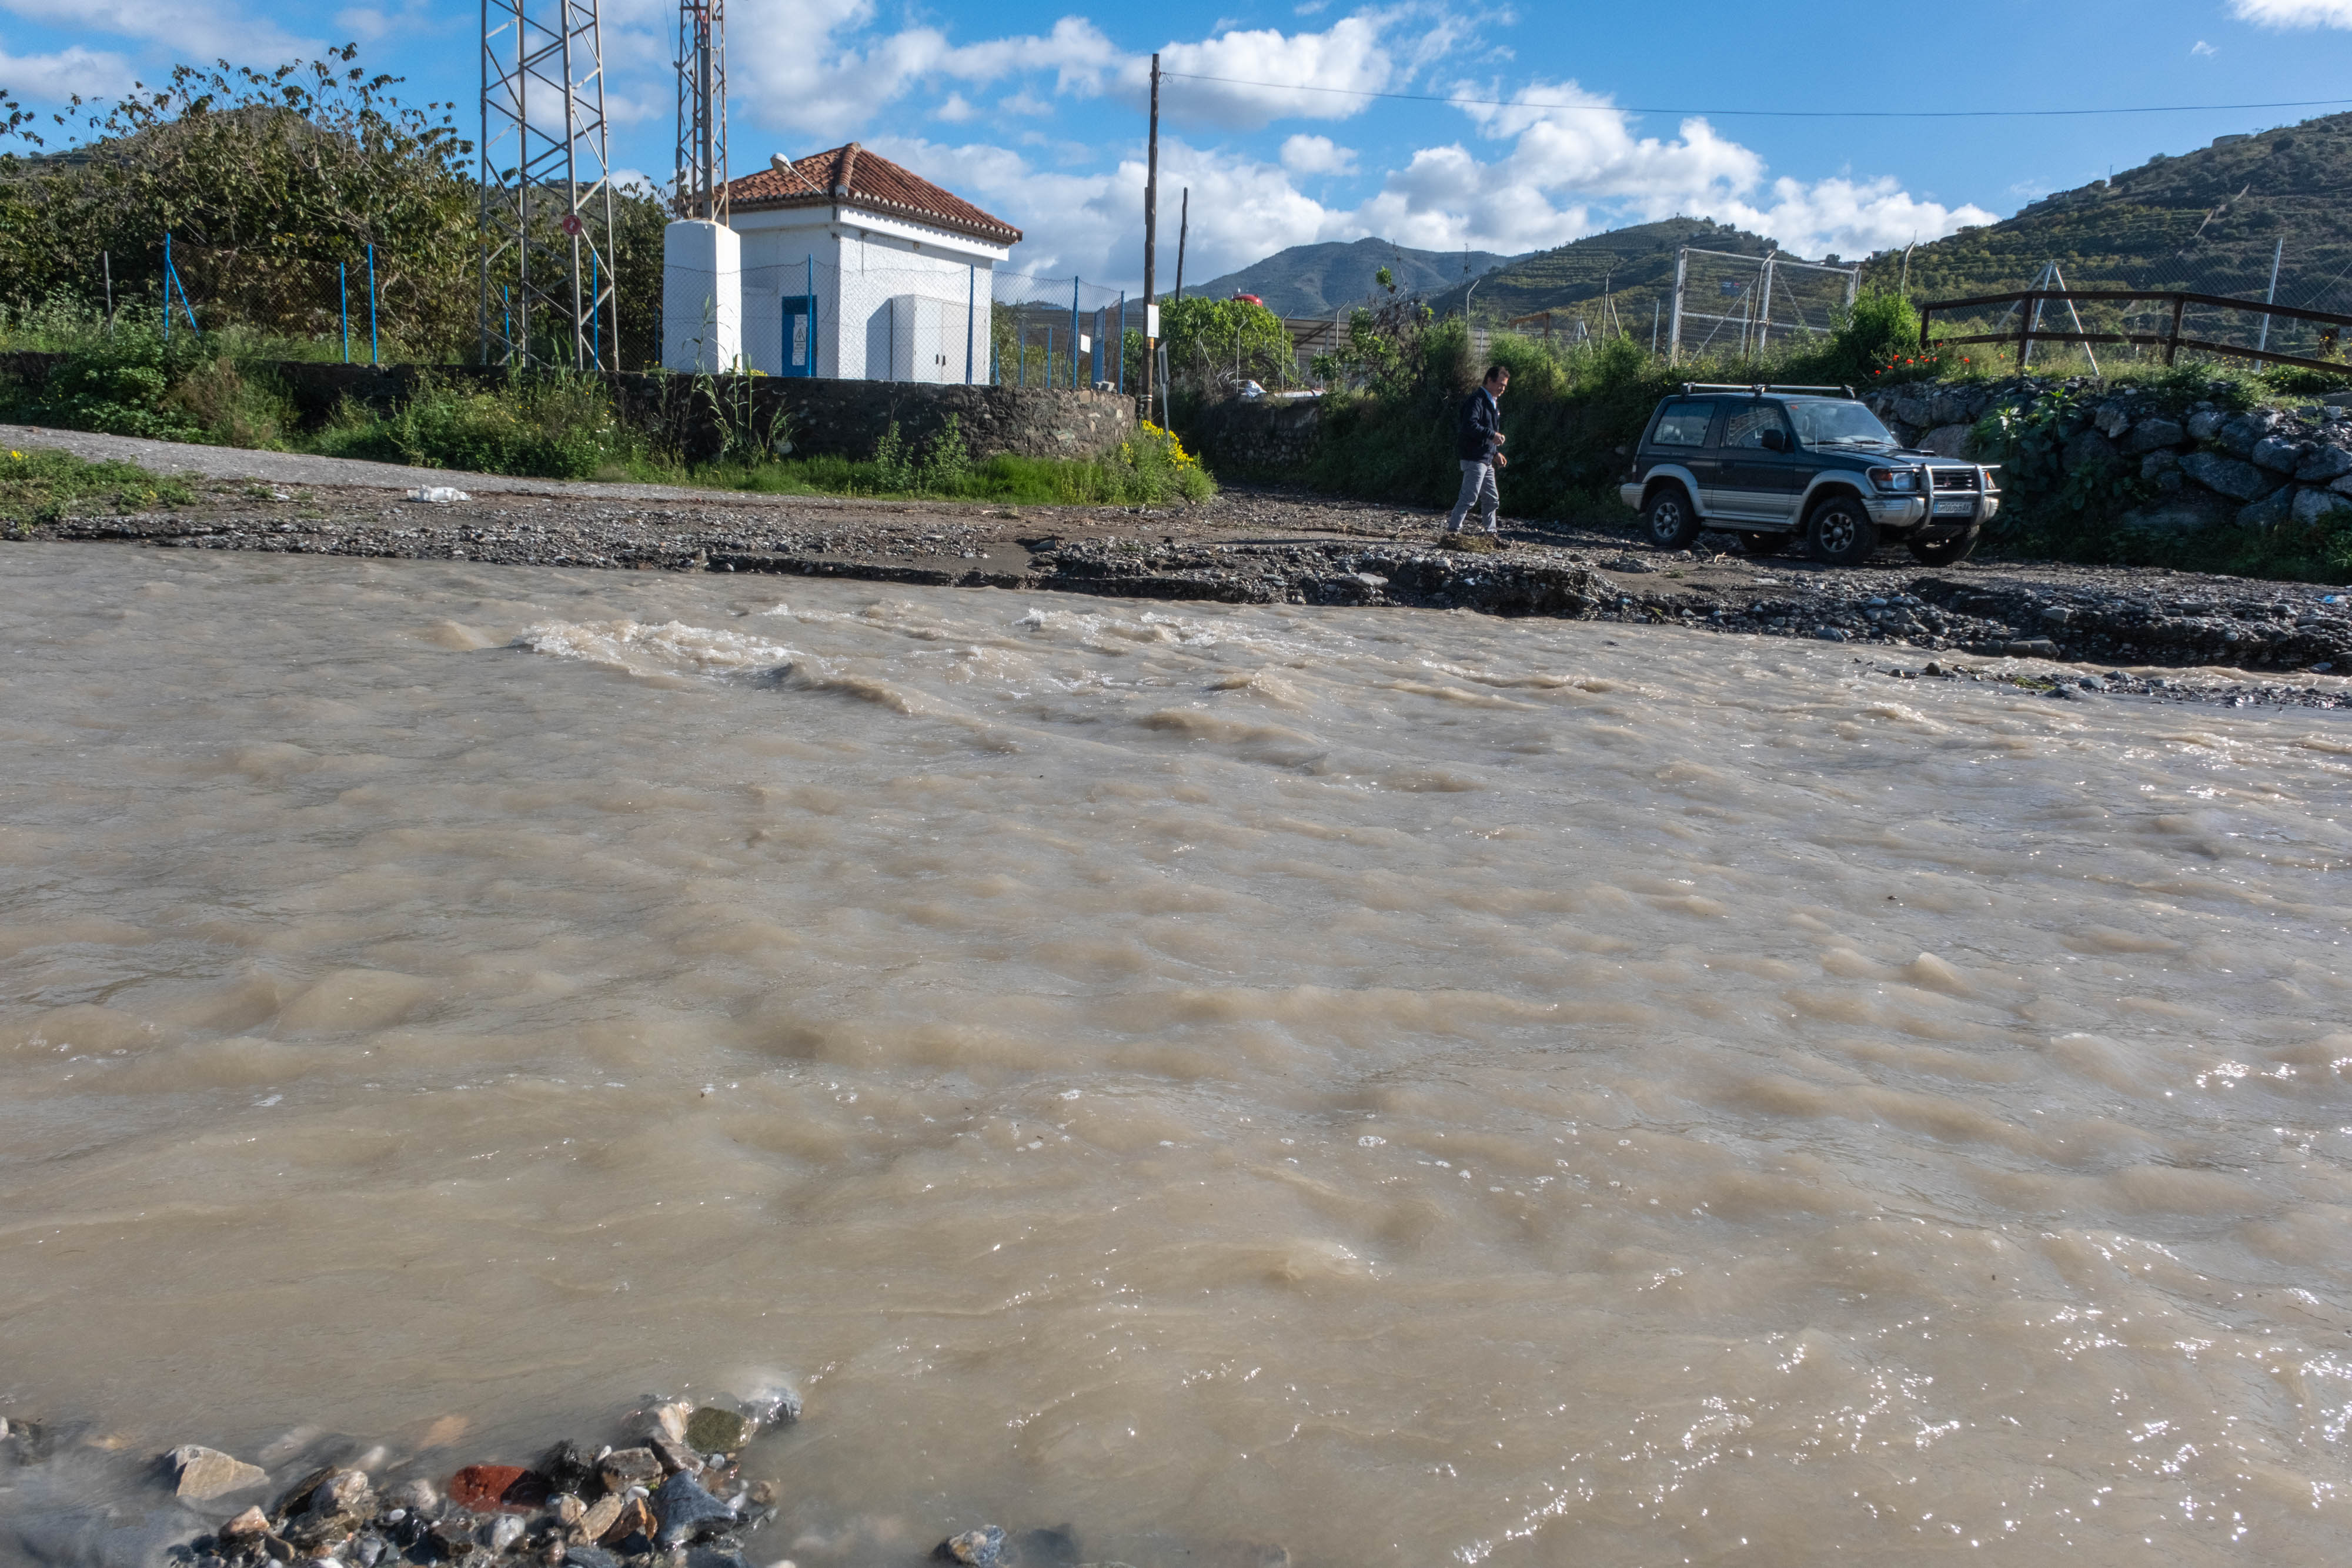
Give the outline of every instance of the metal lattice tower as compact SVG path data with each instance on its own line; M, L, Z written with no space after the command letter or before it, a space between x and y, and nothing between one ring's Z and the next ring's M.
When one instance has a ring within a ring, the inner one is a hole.
M678 21L675 214L679 218L727 223L727 148L724 0L681 0Z
M613 271L613 218L597 0L482 0L480 183L480 346L483 363L609 368L620 354Z

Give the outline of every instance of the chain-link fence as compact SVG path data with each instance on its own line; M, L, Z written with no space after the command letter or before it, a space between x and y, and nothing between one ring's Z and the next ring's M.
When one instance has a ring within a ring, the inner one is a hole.
M1145 316L1139 302L1130 303L1122 291L1070 279L998 272L991 277L997 313L992 382L998 385L1126 391L1134 383L1136 367L1129 362L1128 334L1139 331Z
M1756 256L1685 247L1678 253L1667 341L1668 357L1759 353L1774 346L1834 331L1840 313L1854 300L1860 268L1832 267L1770 255Z

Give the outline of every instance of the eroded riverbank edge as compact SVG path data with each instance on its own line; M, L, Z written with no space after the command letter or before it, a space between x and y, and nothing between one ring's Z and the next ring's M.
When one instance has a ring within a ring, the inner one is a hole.
M1185 509L1008 507L827 497L668 499L496 493L449 503L412 502L399 490L211 481L194 504L164 511L53 519L16 537L194 549L603 569L778 574L913 586L978 587L1153 601L1419 608L1597 621L1844 643L1888 674L2003 680L2068 694L2095 690L2175 700L2335 707L2352 696L2352 594L2326 586L2152 570L1994 560L1927 569L1889 549L1865 570L1831 570L1795 557L1750 558L1713 535L1690 552L1654 552L1605 531L1561 525L1512 527L1493 551L1441 548L1442 516L1298 494L1238 489Z

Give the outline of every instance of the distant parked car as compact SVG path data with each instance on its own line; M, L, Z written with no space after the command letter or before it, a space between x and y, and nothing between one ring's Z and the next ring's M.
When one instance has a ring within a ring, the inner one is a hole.
M1812 557L1836 566L1862 566L1885 540L1899 540L1923 564L1949 565L1968 558L2000 504L1989 466L1904 449L1872 412L1844 388L1687 383L1681 394L1662 400L1643 434L1619 493L1643 517L1644 536L1660 549L1687 549L1704 528L1735 533L1750 555L1772 555L1801 538Z
M1264 303L1262 298L1254 294L1237 292L1231 297L1233 301L1247 303L1263 307Z

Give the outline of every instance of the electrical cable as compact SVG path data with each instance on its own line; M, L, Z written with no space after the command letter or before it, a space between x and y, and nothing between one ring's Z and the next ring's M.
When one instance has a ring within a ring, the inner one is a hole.
M1628 114L1683 115L1718 118L1834 119L1988 119L2234 111L2352 106L2352 99L2242 103L2029 110L1809 110L1672 108L1591 103L1542 103L1432 94L1414 94L1289 83L1277 83L1162 69L1160 77L1289 92L1318 92L1402 101L1439 103L1461 107L1484 107Z

